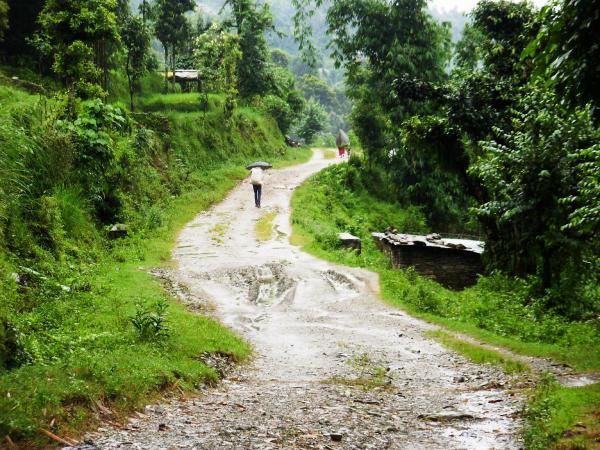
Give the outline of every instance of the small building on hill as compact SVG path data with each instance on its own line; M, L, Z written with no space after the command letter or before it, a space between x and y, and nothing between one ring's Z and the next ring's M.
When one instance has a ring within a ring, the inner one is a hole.
M182 91L186 92L190 92L195 89L200 90L200 75L198 70L187 69L183 70L175 70L175 81L181 85ZM172 82L173 80L173 71L167 71L167 79Z

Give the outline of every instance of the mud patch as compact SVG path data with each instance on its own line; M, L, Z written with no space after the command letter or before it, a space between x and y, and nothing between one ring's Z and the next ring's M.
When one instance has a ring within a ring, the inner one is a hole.
M326 271L322 272L322 276L335 291L350 291L357 292L358 290L353 281L347 276L337 271L331 269Z
M266 305L274 305L292 301L297 283L297 280L288 275L285 267L285 263L270 263L259 266L246 266L212 272L208 272L197 274L197 278L215 282L226 286L239 292L241 298L253 304Z
M224 378L234 371L236 362L233 357L229 354L221 352L206 352L199 355L198 359L207 366L213 368L218 374L220 379Z
M196 295L192 294L187 286L176 281L169 271L162 269L154 269L149 272L154 276L159 279L163 287L168 293L177 298L191 311L201 314L212 314L215 310L215 306L206 299L203 299Z

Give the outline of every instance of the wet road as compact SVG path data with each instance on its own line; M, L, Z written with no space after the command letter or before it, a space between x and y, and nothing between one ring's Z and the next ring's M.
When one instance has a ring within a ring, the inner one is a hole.
M267 173L263 190L263 209L254 208L251 185L244 183L235 188L224 201L199 216L182 231L173 254L179 266L170 275L174 281L186 286L195 302L213 304L216 317L250 341L257 355L253 363L214 389L208 389L196 398L148 407L144 414L134 417L124 429L107 429L89 436L91 448L158 449L265 449L274 448L359 449L504 449L520 447L518 413L522 403L502 388L508 379L496 369L474 365L423 336L432 327L384 304L377 296L378 282L376 276L366 271L337 266L309 256L288 243L290 232L290 200L294 187L332 162L316 151L314 159L304 165ZM272 240L258 241L255 234L256 222L267 214L273 214L276 231Z

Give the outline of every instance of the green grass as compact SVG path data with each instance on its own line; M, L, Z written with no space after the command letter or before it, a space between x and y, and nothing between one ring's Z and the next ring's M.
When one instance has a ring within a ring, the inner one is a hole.
M429 332L428 331L427 336L431 337L444 346L456 352L461 354L476 364L488 364L500 367L505 373L510 374L530 371L528 365L493 350L487 349L479 345L473 344L457 338L448 333L438 330Z
M569 388L561 386L553 380L551 376L546 376L539 384L532 396L530 403L526 411L525 443L527 450L564 449L596 449L600 435L600 382L586 387Z
M153 94L140 97L138 101L138 109L147 112L158 112L162 113L175 112L201 112L200 94L196 93L182 93L180 94ZM207 114L223 108L225 103L226 98L224 94L208 94L208 101Z
M274 211L269 213L265 214L256 222L255 229L256 236L259 241L267 241L272 239L274 235L274 228L273 221L277 215Z
M355 356L347 361L347 363L357 375L353 377L348 377L334 376L323 383L356 387L366 391L384 388L391 386L391 379L389 376L388 369L379 365L370 358L368 354L365 353Z
M337 151L333 149L324 149L323 151L325 160L326 159L335 159L338 155L337 156Z

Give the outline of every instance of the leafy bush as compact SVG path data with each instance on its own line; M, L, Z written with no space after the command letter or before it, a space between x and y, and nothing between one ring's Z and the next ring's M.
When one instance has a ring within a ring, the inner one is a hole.
M140 339L146 341L158 342L169 338L171 333L170 329L167 325L168 308L168 304L163 298L156 301L151 308L142 304L138 304L134 315L130 317L130 321L136 330Z
M262 99L262 107L264 111L272 116L276 120L280 130L284 135L288 131L296 115L291 109L287 102L279 97L273 95L269 95Z

